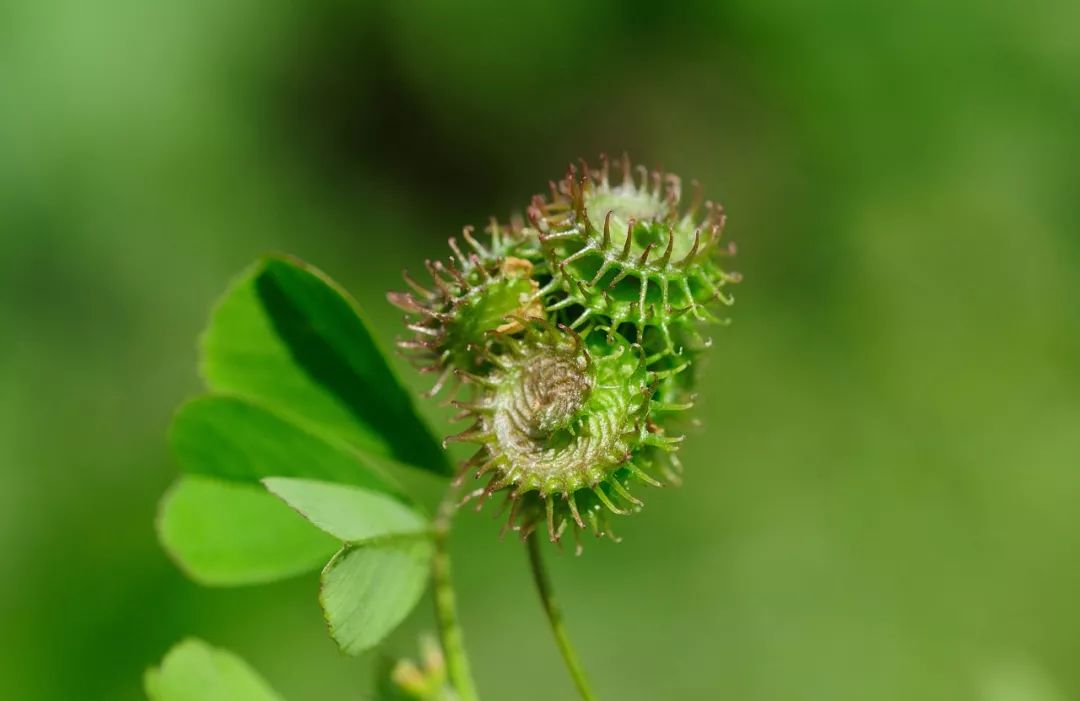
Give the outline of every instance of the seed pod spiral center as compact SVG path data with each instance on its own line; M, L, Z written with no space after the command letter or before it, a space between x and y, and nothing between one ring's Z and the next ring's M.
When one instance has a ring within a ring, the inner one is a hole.
M582 358L554 353L535 352L520 365L517 391L508 393L508 409L502 433L507 439L512 439L514 431L523 428L527 430L529 437L535 440L542 438L568 426L584 403L592 386L592 379L587 372L588 364ZM523 425L512 422L510 417L518 417Z

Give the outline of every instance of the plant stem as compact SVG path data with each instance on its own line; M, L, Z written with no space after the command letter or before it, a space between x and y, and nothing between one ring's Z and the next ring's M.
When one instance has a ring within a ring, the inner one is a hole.
M562 614L555 601L550 579L542 558L539 541L534 530L526 539L531 569L536 586L556 642L569 673L583 701L596 701L587 678L570 641L563 623Z
M438 621L442 646L446 661L449 680L457 693L459 701L479 701L464 646L463 637L458 618L456 600L451 575L450 557L447 549L451 521L454 513L458 490L451 485L444 496L433 523L435 552L432 562L432 574L436 617Z

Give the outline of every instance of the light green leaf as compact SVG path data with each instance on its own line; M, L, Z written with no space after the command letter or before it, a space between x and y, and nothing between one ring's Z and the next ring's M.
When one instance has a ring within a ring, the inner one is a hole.
M151 701L284 701L243 659L228 651L211 646L197 639L187 639L173 647L164 658L160 667L148 669L144 678L145 691Z
M452 471L443 451L417 413L411 399L376 346L355 302L324 274L297 260L269 256L243 274L217 306L202 342L202 373L209 387L219 392L250 397L311 425L315 429L345 439L360 450L388 456L444 475Z
M170 429L170 439L173 451L185 471L236 481L256 482L265 476L299 476L354 484L400 497L402 492L376 464L375 459L365 457L345 441L327 441L276 412L239 397L219 396L203 396L187 403L177 412Z
M282 499L317 527L346 543L355 544L386 536L406 534L422 534L428 530L429 524L423 516L396 500L375 492L355 487L311 480L269 476L262 481L268 490Z
M332 636L345 653L357 654L375 645L400 623L417 603L426 586L433 546L428 539L404 537L375 544L344 547L323 570L320 600Z
M162 499L157 522L159 538L168 553L191 578L205 585L238 585L268 582L319 568L340 546L339 542L316 528L260 486L225 482L205 477L185 476L178 480Z

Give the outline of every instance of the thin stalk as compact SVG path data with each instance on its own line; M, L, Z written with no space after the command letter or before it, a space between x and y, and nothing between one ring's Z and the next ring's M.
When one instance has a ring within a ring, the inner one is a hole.
M539 541L534 530L526 539L531 569L538 592L558 647L570 675L583 701L597 701L585 673L569 639L563 621L562 614L555 601L550 579L542 558Z
M450 523L454 513L458 490L451 485L444 496L433 523L435 552L432 562L432 574L436 617L438 621L441 641L446 661L449 679L457 694L460 701L479 701L464 646L462 630L458 619L456 599L452 583L450 559L447 547L450 530Z

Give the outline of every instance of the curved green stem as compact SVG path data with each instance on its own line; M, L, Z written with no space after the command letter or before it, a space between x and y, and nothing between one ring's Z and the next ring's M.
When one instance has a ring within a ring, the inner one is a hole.
M460 701L479 701L465 650L461 628L458 620L456 599L452 583L450 559L447 548L451 522L457 498L457 489L451 486L444 496L433 523L435 552L432 562L432 574L436 617L438 621L441 641L446 661L449 679Z
M555 601L551 583L541 555L539 541L535 532L530 533L526 540L532 574L541 600L559 649L569 673L583 701L596 701L583 668L580 663L569 639L563 623L562 614Z

